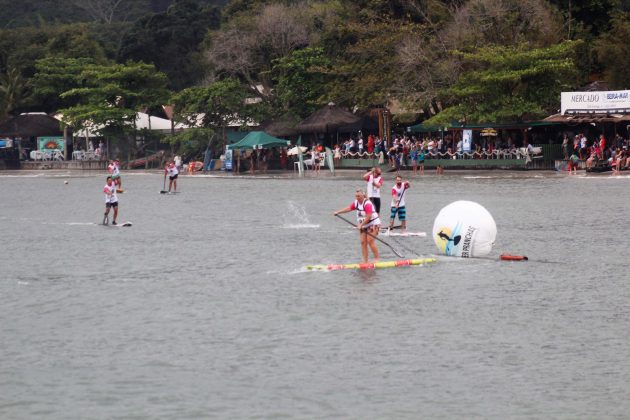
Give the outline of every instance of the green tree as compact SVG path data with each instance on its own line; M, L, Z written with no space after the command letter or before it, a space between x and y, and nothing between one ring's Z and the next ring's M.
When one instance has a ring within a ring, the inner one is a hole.
M247 88L234 78L228 78L209 84L208 86L187 88L177 94L173 98L174 112L177 120L192 126L208 128L221 133L217 141L223 145L227 141L225 132L228 124L240 121L242 125L262 119L264 111L260 104L250 103L251 90Z
M580 82L577 61L577 50L582 43L578 41L566 41L560 44L547 48L530 49L521 47L484 47L473 53L458 53L463 61L466 70L455 85L443 91L441 97L446 106L444 110L424 123L428 124L447 124L457 120L469 123L504 122L518 121L539 118L553 112L558 107L561 90L575 87Z
M17 68L9 68L5 73L0 75L0 120L4 119L7 115L25 102L29 94L27 83Z
M148 15L136 22L123 39L119 54L119 60L132 60L152 63L161 71L168 75L173 89L178 90L195 84L203 78L205 69L201 52L201 46L208 30L219 28L220 16L218 9L210 7L201 7L196 0L177 0L166 12Z
M33 95L34 101L39 105L39 109L46 112L54 112L62 108L66 108L74 105L76 101L76 97L68 97L62 98L60 94L82 86L82 80L80 76L87 67L97 65L96 61L90 58L45 58L37 61L35 66L37 72L31 81L33 88Z
M272 70L275 84L275 97L284 112L291 110L296 114L303 117L308 116L318 108L322 97L326 91L327 74L332 63L324 54L323 48L307 48L302 50L298 50L285 57L275 60Z
M601 36L595 43L595 48L599 61L604 66L604 74L612 89L627 89L630 85L630 73L628 70L630 66L630 14L623 14L613 20L611 31Z
M74 100L77 104L62 110L64 122L76 129L89 128L106 137L112 137L116 140L129 139L135 140L136 129L135 124L136 113L140 109L165 101L168 96L166 75L156 71L154 66L142 63L130 62L126 64L96 65L89 65L77 76L80 87L75 88L61 94L61 98ZM136 141L131 141L118 144L130 153L136 146Z

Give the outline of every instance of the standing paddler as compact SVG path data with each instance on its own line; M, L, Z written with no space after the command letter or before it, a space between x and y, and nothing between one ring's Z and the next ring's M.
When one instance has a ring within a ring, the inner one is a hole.
M334 216L355 210L357 213L357 228L359 232L363 261L364 263L368 263L368 244L372 252L375 261L379 261L379 252L375 242L375 238L379 234L381 222L373 204L367 197L363 191L359 189L355 193L355 201L348 206L335 212Z
M108 176L106 179L106 184L104 187L103 191L105 195L105 211L103 220L103 224L107 225L109 221L109 216L110 208L114 207L113 208L113 218L112 225L117 225L118 207L118 199L116 193L116 185L114 184L112 176Z
M164 180L166 180L166 178L167 174L169 178L169 182L168 193L171 193L171 190L174 186L174 192L178 191L177 190L177 184L178 172L179 172L174 162L170 162L170 163L166 165L164 173Z

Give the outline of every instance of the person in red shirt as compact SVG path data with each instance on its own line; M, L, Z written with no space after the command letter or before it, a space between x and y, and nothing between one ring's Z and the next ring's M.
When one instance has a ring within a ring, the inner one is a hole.
M355 201L348 206L335 212L334 215L336 216L343 213L349 212L353 210L357 212L357 228L359 232L363 260L364 264L368 262L368 245L371 250L375 261L379 261L379 252L375 242L376 237L380 230L381 221L373 205L362 190L356 190L355 195Z

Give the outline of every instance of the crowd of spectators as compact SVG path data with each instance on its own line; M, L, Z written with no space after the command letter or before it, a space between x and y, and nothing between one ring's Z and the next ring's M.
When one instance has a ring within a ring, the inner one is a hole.
M533 148L525 141L522 147L518 147L509 139L505 141L498 138L485 138L478 142L468 151L464 150L462 139L454 142L450 136L443 138L430 137L418 138L414 136L396 135L389 146L378 136L369 135L365 141L362 137L348 139L341 144L335 146L335 156L341 158L379 158L379 163L384 163L386 158L392 167L411 166L422 163L428 159L515 159L526 158L534 154Z
M606 170L611 169L616 172L626 169L630 169L630 139L626 139L617 134L612 141L607 141L604 135L600 134L598 138L588 139L586 135L582 133L578 133L572 140L566 134L563 139L562 148L564 157L569 163L569 171L576 169L580 161L584 161L587 170Z

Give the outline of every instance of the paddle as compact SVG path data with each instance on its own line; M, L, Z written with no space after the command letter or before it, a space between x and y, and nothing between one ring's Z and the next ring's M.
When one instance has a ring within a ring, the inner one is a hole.
M397 211L398 211L400 204L405 193L407 188L404 188L398 201L398 205L396 207ZM400 226L394 227L392 226L388 227L388 231L395 228L402 228L402 225L398 225ZM393 218L391 222L392 224L394 223L394 219Z
M165 170L164 177L163 190L160 191L161 194L165 194L169 192L165 190L166 186L166 172Z
M395 250L390 244L386 242L366 231L365 232L365 233L373 238L389 247L394 253L396 255L401 258L405 258L400 253ZM356 228L358 226L341 216L337 214L334 215L337 217Z

